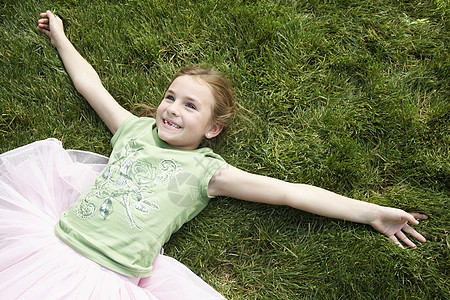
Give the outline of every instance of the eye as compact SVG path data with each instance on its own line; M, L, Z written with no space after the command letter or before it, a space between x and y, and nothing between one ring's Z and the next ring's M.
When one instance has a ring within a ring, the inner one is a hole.
M187 103L186 105L188 108L196 110L196 106L195 105L191 103Z
M175 101L175 98L171 95L167 95L165 98L171 101Z

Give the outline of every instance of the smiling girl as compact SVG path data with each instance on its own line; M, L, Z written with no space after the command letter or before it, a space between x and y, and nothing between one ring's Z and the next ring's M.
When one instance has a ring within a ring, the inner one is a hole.
M38 29L49 37L59 54L76 88L100 116L113 135L111 142L113 150L107 164L94 154L65 151L57 140L41 141L1 155L3 165L0 200L1 216L13 216L2 222L1 233L9 243L2 243L1 261L4 265L0 274L0 293L7 298L28 297L41 298L102 298L117 297L131 299L210 299L223 297L177 261L160 254L161 248L175 231L198 214L214 196L226 196L249 201L287 206L328 217L368 224L400 246L417 247L405 234L425 243L425 238L410 226L428 216L354 200L314 186L292 183L249 173L231 166L209 148L199 147L205 140L216 138L224 132L231 122L234 112L233 96L228 82L217 73L197 68L182 69L170 84L154 116L138 118L119 105L103 86L95 70L84 60L65 36L62 21L47 10L38 22ZM37 184L32 180L22 186L24 170L33 170L32 175ZM51 167L36 167L36 156L40 163ZM79 160L80 155L88 158L88 162Z

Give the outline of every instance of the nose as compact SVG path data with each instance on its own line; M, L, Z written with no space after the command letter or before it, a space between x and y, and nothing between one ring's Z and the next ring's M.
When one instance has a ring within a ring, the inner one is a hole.
M167 111L169 115L175 116L179 116L179 110L177 102L176 101L174 102L168 106Z

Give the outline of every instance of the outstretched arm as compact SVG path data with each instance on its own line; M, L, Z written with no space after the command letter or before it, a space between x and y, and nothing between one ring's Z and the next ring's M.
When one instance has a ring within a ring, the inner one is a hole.
M37 29L47 35L50 39L52 44L57 50L69 75L73 82L76 89L88 102L102 119L113 134L115 133L120 125L131 113L118 104L115 100L103 86L97 73L92 67L78 52L67 38L64 33L62 20L49 11L40 14L41 17L38 21Z
M404 234L409 234L420 242L426 242L424 237L408 225L408 221L416 226L419 222L415 218L426 220L427 216L420 214L411 214L398 209L382 206L345 197L321 188L304 184L294 184L271 178L245 172L229 165L225 165L217 171L211 180L207 192L212 196L229 196L237 199L279 205L286 205L318 215L371 225L374 228L387 236L395 243L402 247L402 243L414 248L415 244Z

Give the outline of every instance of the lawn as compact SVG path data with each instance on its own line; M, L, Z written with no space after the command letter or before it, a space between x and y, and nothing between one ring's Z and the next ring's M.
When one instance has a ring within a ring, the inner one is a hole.
M221 71L230 79L242 109L224 142L215 148L229 163L248 171L289 181L313 184L356 199L427 214L431 217L416 227L429 240L415 249L402 250L368 226L320 217L289 208L242 202L231 198L217 198L195 219L183 227L165 246L166 254L178 259L229 299L445 299L450 293L450 54L450 4L447 0L413 1L386 0L308 1L112 1L62 0L58 1L2 0L0 7L0 153L37 140L53 137L61 140L66 148L79 149L109 155L111 135L95 113L75 90L56 52L47 39L35 29L39 13L50 8L64 19L66 33L75 46L97 71L107 89L128 110L141 103L157 105L169 80L180 67L205 63Z

